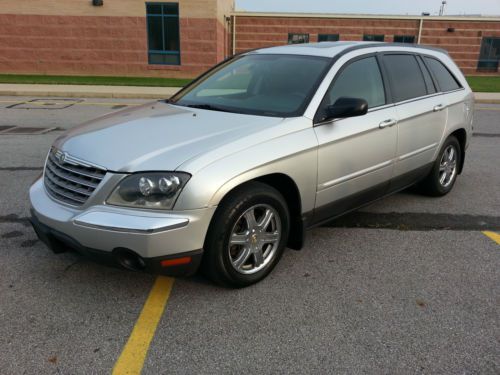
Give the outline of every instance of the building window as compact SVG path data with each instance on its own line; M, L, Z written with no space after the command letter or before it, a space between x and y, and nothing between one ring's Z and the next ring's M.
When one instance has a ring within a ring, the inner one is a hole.
M394 42L397 43L407 43L414 44L415 42L415 36L409 35L395 35L394 38Z
M318 42L331 41L339 41L339 34L318 34Z
M500 58L500 37L484 37L481 44L480 55L477 68L479 71L496 72L498 71L499 64Z
M364 35L363 36L363 41L372 41L383 42L384 40L384 35L366 34Z
M289 33L288 36L288 44L294 44L309 43L309 34L303 34Z
M149 64L180 65L180 49L179 26L179 12L178 3L146 3L147 26L148 36L148 58Z

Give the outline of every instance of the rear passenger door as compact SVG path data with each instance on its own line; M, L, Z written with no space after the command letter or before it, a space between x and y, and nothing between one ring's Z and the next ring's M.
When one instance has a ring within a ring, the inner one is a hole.
M394 176L391 189L398 189L410 184L426 172L428 167L433 160L446 126L447 116L447 105L446 98L438 93L433 81L420 56L409 53L384 53L383 58L384 66L389 79L392 97L398 118L398 142Z

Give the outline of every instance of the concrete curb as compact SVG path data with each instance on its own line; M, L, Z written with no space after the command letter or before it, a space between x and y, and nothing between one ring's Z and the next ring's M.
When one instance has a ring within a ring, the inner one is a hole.
M136 99L158 99L170 97L178 91L181 87L151 87L129 86L108 86L86 85L50 85L12 84L0 84L0 96L35 96L56 97L79 98L113 98Z

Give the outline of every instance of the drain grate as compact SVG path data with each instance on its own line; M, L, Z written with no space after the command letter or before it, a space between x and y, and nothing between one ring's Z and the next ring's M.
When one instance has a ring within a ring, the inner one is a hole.
M4 125L0 126L0 133L4 132L10 129L15 128L15 126L7 125Z
M57 129L53 127L49 128L31 127L20 127L14 126L6 130L0 132L0 134L5 135L5 134L14 135L39 135L47 133L51 131L56 130Z
M83 101L82 99L34 99L29 101L18 103L9 106L6 108L13 109L47 109L51 110L64 109L72 106Z

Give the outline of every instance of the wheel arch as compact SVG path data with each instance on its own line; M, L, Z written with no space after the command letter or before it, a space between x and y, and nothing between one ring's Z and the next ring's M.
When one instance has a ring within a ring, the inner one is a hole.
M233 187L225 193L221 200L222 201L234 191L240 188L244 185L250 182L260 182L272 187L281 193L287 204L290 214L290 233L287 242L287 247L297 250L300 250L303 246L305 238L305 227L302 218L302 205L300 192L298 186L292 178L286 174L282 173L271 173L247 180Z
M467 143L467 133L465 129L463 127L452 132L448 137L453 136L457 139L460 145L461 152L460 153L460 163L458 169L458 174L462 174L461 173L463 169L465 158L465 147Z

